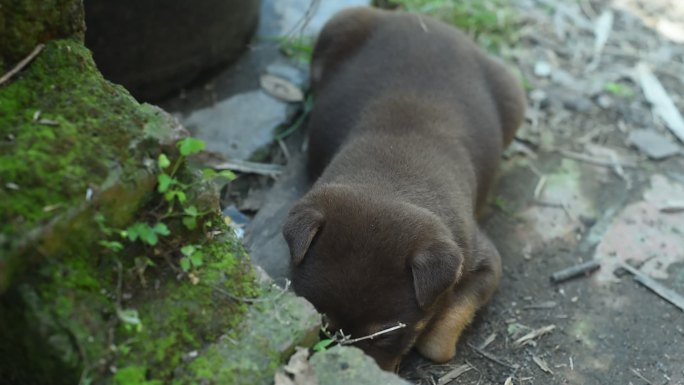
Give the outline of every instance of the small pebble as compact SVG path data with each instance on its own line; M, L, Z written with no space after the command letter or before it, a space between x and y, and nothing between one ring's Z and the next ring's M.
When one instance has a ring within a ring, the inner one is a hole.
M542 61L538 61L540 62L535 63L534 70L534 74L538 77L545 78L550 76L552 72L552 68L550 64L548 62Z
M610 96L606 95L600 95L597 100L598 105L602 108L605 109L611 108L613 104L613 100Z
M530 92L530 99L535 102L539 102L540 103L546 99L547 99L547 95L543 90L539 89L535 89Z

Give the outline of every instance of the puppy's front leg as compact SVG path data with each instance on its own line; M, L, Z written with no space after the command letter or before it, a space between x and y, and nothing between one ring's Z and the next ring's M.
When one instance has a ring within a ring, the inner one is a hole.
M472 320L477 310L488 302L498 285L501 274L501 263L498 251L485 234L478 230L476 248L473 252L477 266L475 271L465 272L460 282L446 300L447 307L443 310L439 311L436 316L427 327L416 343L416 347L423 356L439 363L447 362L454 357L457 343L462 332Z

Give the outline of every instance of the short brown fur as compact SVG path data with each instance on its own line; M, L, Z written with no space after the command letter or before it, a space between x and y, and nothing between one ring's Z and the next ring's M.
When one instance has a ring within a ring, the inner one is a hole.
M330 321L330 327L358 337L403 322L407 327L372 340L357 343L386 370L396 369L401 358L414 344L424 356L441 363L454 357L457 340L478 309L488 302L501 277L501 261L497 250L477 225L476 216L483 206L497 168L502 148L510 142L523 117L525 102L521 87L504 66L487 56L460 31L426 16L356 7L338 14L325 26L315 47L311 72L315 104L309 122L309 173L317 181L310 192L292 208L283 231L291 253L291 273L295 292L309 299Z

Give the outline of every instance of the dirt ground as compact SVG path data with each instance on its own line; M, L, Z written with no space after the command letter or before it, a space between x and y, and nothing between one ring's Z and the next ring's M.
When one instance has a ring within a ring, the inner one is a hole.
M529 107L525 123L503 161L500 179L482 224L503 255L504 275L498 292L461 339L455 359L447 365L434 365L412 352L403 363L399 374L418 384L604 384L609 385L684 384L684 312L640 284L620 267L624 262L683 296L684 290L684 132L679 139L670 130L684 125L668 106L684 111L684 6L683 0L616 0L612 1L566 0L516 0L509 3L519 17L512 46L501 51L503 59L519 71L528 91ZM267 177L245 177L228 194L240 209L254 213L269 197ZM560 283L550 282L551 273L591 260L600 261L601 268L593 273ZM300 133L287 142L289 149L300 148ZM280 145L270 159L285 162ZM275 203L276 208L292 203L292 194ZM252 191L246 198L241 191Z

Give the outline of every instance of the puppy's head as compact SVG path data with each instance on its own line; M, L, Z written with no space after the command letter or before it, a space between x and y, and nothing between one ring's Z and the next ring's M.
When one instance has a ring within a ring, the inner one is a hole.
M461 251L452 239L449 231L435 215L426 210L410 204L389 200L377 194L356 191L348 187L336 185L318 186L292 209L284 227L284 235L291 253L291 277L296 293L308 299L329 320L329 330L340 330L353 338L369 335L401 323L408 326L355 344L374 358L384 370L395 370L402 356L407 353L434 312L439 297L455 284L460 274L462 261Z

